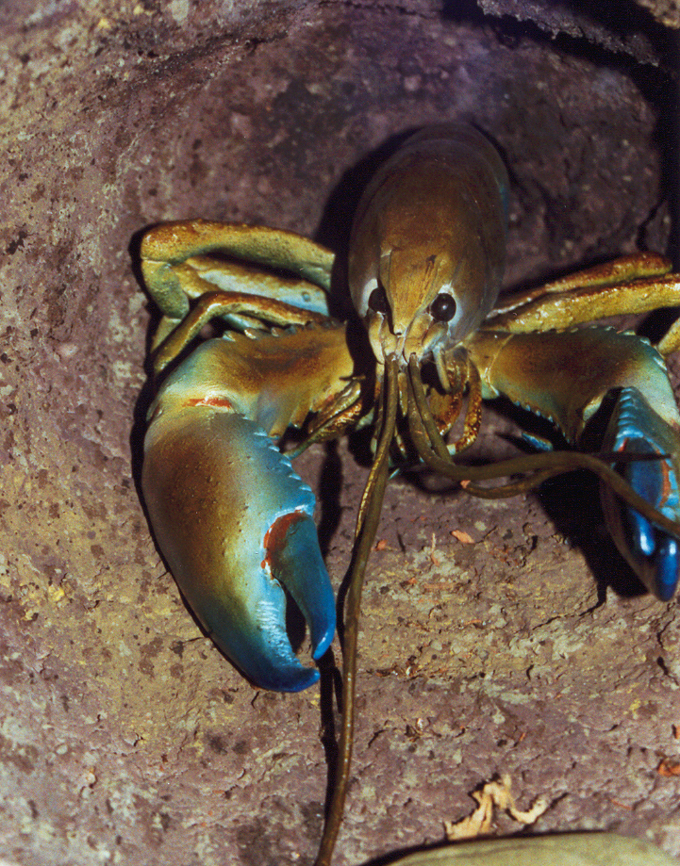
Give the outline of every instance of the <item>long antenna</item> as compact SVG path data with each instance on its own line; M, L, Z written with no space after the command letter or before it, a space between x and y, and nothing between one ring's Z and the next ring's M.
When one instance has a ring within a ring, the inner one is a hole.
M339 743L335 786L316 861L314 866L330 866L333 853L342 821L349 779L353 746L357 653L361 599L366 568L378 527L389 470L389 450L394 436L397 406L397 365L394 356L386 358L382 421L375 457L364 491L357 521L355 549L350 570L349 585L346 600L345 624L343 646L342 720Z

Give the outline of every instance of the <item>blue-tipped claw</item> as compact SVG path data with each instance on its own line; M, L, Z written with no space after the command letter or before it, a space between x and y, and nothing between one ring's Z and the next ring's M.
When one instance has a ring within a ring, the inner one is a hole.
M280 691L301 691L319 680L319 670L303 666L293 651L286 628L286 589L297 603L309 626L313 659L321 658L331 644L335 630L335 605L331 585L319 549L315 524L309 516L294 512L279 518L272 527L265 541L266 554L262 569L255 569L244 616L235 622L233 605L223 605L218 598L213 598L210 610L203 609L203 619L211 629L211 635L218 645L254 683L264 688Z
M334 598L329 578L319 550L316 527L312 519L304 513L292 512L277 518L265 538L265 559L252 588L248 605L250 617L235 630L227 620L212 634L217 643L253 682L265 688L280 691L300 691L314 684L319 678L319 670L302 665L293 651L285 625L286 599L282 586L288 591L302 612L309 626L313 658L318 659L327 651L333 639L336 623Z
M631 453L667 455L656 460L632 461L620 465L621 474L635 491L668 518L677 522L680 518L679 482L674 459L677 451L677 434L650 406L637 389L628 387L621 389L603 444L603 450ZM662 601L670 601L676 590L680 574L680 544L678 539L648 520L628 505L619 501L609 490L603 487L602 494L605 515L610 531L619 550L648 589Z
M289 592L302 612L309 627L313 658L317 660L326 652L332 642L336 627L335 602L331 586L319 548L316 526L311 518L297 511L279 519L269 532L266 544L268 558L273 575ZM283 524L282 531L277 531L279 524Z
M258 686L279 691L300 691L319 680L319 670L302 665L293 650L286 627L286 593L294 599L309 625L313 656L317 660L329 647L335 631L335 604L331 584L319 549L317 533L313 520L314 496L260 426L236 412L206 403L173 411L163 411L162 397L146 435L143 490L156 540L182 592L202 624L225 654Z

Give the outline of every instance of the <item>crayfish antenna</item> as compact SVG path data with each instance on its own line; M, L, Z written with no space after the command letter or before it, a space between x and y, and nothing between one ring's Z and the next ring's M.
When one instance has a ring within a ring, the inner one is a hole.
M345 604L345 622L343 644L342 720L339 744L335 785L315 866L330 866L343 816L350 771L353 746L357 653L361 600L366 567L377 531L389 472L389 454L395 431L398 400L398 366L393 355L385 360L385 385L381 391L384 403L380 416L382 420L375 457L364 491L357 521L354 553L348 576L348 588Z

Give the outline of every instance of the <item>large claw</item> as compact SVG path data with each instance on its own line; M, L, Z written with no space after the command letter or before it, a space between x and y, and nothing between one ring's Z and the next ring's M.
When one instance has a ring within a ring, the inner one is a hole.
M480 332L468 341L468 349L481 375L484 398L503 394L519 405L555 422L569 441L579 446L591 420L599 423L598 411L607 397L617 395L604 438L597 450L605 452L656 453L663 456L660 460L621 461L618 467L632 488L663 515L676 523L680 521L680 419L665 364L651 344L635 335L606 328L591 328L539 333ZM670 600L677 586L680 569L680 540L647 520L612 494L610 489L602 486L603 506L608 527L617 547L650 592L662 600Z
M638 389L628 386L621 389L605 435L603 450L649 454L654 453L667 455L659 460L621 463L620 471L634 490L672 521L680 517L680 492L676 467L678 443L678 434L651 408ZM610 531L619 550L649 590L664 602L671 599L677 587L680 574L680 542L614 496L609 488L602 486L603 509Z
M286 592L292 596L308 622L315 660L327 650L335 632L335 605L330 581L320 553L313 517L314 498L311 490L303 483L263 429L229 407L207 399L202 405L190 405L165 412L159 403L146 436L142 488L158 544L178 584L200 621L227 656L257 685L278 691L299 691L311 685L320 677L317 670L301 665L291 646L285 625Z

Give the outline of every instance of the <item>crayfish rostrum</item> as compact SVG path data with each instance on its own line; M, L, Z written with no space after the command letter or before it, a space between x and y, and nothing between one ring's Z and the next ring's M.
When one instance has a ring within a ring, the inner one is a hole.
M605 518L616 545L650 592L668 602L678 584L680 420L663 358L680 345L674 329L655 347L635 334L584 324L609 315L644 312L678 304L680 280L663 256L635 254L499 301L505 255L508 179L502 160L486 138L470 126L435 125L412 136L378 172L364 193L355 216L348 256L348 282L356 316L342 323L328 314L334 253L290 231L198 220L161 224L145 234L141 248L143 279L163 314L151 347L159 389L150 410L143 470L143 491L156 540L188 603L220 648L256 686L285 691L302 690L317 681L318 670L304 666L293 652L286 629L286 594L291 595L307 620L315 660L327 651L336 630L335 601L313 523L314 497L276 444L289 427L303 428L307 444L333 438L361 426L374 425L374 460L360 509L346 608L343 650L345 693L338 782L319 862L328 863L340 818L350 758L357 622L363 573L374 538L387 476L400 465L421 461L480 496L509 495L526 490L557 473L586 466L600 477ZM455 459L479 433L482 400L501 396L553 422L576 450L534 454L487 467L460 466ZM608 413L605 435L593 454L580 451L592 418ZM204 325L217 321L220 333L206 338ZM490 489L481 482L498 477L512 479ZM453 442L446 437L462 413Z

